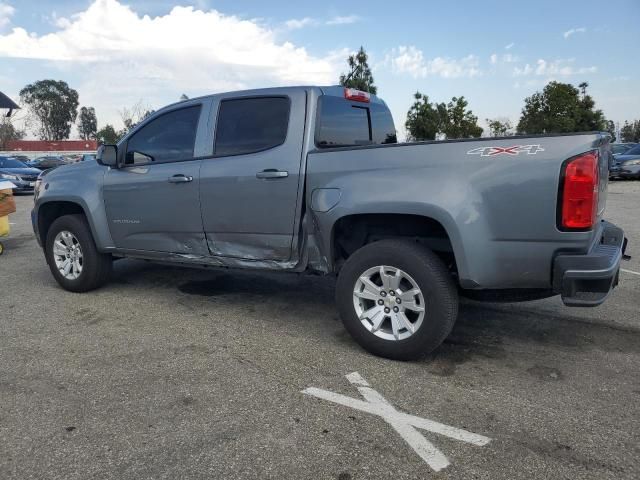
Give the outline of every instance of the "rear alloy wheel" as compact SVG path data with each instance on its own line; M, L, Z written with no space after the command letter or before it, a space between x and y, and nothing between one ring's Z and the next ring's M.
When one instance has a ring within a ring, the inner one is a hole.
M423 294L416 281L408 274L402 270L391 266L376 266L367 270L357 279L353 294L354 308L363 326L373 334L385 340L405 340L415 333L422 325L425 315L425 304Z
M337 305L345 327L357 342L368 351L376 355L397 360L409 360L424 357L440 345L451 331L456 320L458 308L458 297L457 288L443 262L431 251L415 242L404 240L382 240L364 246L349 257L342 268L338 278L336 294Z

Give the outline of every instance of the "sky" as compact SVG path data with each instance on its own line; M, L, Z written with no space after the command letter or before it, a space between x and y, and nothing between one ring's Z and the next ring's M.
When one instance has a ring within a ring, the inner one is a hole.
M21 87L44 78L63 80L79 92L81 106L95 106L99 127L109 123L121 128L120 111L138 104L155 109L178 100L183 93L190 97L231 90L288 85L336 85L340 73L347 71L346 56L364 45L379 94L389 105L400 134L416 90L428 95L432 101L447 102L454 96L464 96L483 127L487 118L509 119L515 126L526 98L552 80L575 84L589 82L589 92L607 118L619 122L640 118L640 66L635 55L640 39L640 0L516 2L512 1L395 1L301 2L269 0L0 0L0 90L18 102Z

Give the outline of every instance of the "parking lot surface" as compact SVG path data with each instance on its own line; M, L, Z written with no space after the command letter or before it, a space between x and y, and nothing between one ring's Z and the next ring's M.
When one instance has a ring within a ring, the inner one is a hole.
M362 479L465 478L509 479L528 478L640 479L640 200L640 182L611 182L606 218L625 229L633 259L623 264L620 285L604 305L593 309L568 309L557 298L518 304L463 303L455 329L444 345L423 362L402 363L376 358L360 349L343 330L333 303L333 279L290 274L192 270L127 260L116 261L112 283L97 291L79 295L61 290L50 274L30 227L31 196L17 197L18 212L10 217L13 224L0 265L0 478L86 479L91 478L275 478ZM427 430L419 430L451 463L436 473L383 417L302 393L311 386L361 400L354 371L398 410L490 438L486 445L473 445Z

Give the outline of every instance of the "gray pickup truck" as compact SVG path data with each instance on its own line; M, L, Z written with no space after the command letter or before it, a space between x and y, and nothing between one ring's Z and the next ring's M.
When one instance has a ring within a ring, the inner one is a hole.
M601 304L615 285L627 242L621 229L603 220L610 158L609 135L597 133L495 138L398 144L391 114L383 101L364 92L341 87L290 87L216 94L172 104L154 113L117 144L100 147L96 162L83 162L46 172L37 183L32 217L33 227L54 278L67 290L80 292L98 288L109 279L113 258L126 257L198 267L244 268L337 274L336 301L344 325L358 343L374 354L396 359L413 359L434 350L449 334L457 317L459 294L478 299L513 301L560 295L567 306L591 306Z

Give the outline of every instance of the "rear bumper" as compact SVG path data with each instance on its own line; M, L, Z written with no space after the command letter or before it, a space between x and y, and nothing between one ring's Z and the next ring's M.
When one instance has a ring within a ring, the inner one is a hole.
M553 275L553 292L560 294L565 305L570 306L597 306L604 302L618 282L620 263L625 251L627 243L623 230L608 222L603 222L601 237L586 255L559 254L554 260Z
M13 192L16 193L33 193L34 191L34 187L32 186L17 186L19 187L13 189Z
M34 190L35 181L29 181L21 179L19 180L12 180L12 182L15 186L13 189L14 192L33 192Z

